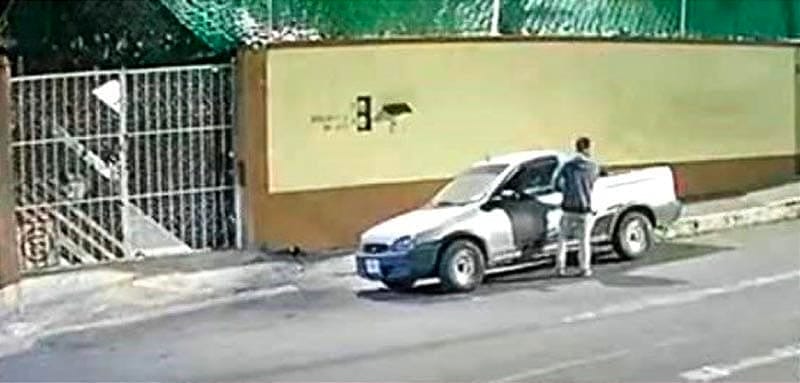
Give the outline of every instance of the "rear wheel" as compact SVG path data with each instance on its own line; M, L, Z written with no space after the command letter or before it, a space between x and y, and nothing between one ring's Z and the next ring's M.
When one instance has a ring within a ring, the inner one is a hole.
M646 255L653 245L653 225L649 218L640 212L632 211L625 214L616 227L614 234L614 248L621 258L630 260L633 259L638 259Z
M386 287L393 291L402 292L407 292L413 288L416 281L414 280L408 280L390 281L386 280L382 281Z
M485 270L483 253L481 249L471 241L467 240L455 240L447 246L442 255L438 272L440 278L443 286L447 291L462 292L474 290L482 281Z

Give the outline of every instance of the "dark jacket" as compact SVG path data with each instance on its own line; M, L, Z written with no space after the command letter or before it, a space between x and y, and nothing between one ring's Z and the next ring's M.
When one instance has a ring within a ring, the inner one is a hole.
M583 155L578 155L566 163L563 167L558 177L557 186L563 195L562 209L567 212L580 213L588 213L592 212L592 205L591 196L594 184L600 172L599 166L589 158Z

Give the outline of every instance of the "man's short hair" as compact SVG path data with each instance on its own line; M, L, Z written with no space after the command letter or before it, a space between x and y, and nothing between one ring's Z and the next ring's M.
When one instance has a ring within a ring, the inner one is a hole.
M578 152L583 152L591 148L591 140L587 137L581 137L577 139L575 143L575 147Z

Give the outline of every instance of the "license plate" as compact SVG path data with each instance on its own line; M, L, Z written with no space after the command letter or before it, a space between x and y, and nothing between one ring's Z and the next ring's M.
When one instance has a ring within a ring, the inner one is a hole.
M381 275L380 264L378 260L374 259L367 259L366 261L365 259L365 264L366 272L371 275L379 276Z

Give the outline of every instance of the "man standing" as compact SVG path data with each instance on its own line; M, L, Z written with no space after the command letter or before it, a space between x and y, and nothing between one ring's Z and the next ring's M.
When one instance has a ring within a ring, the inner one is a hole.
M563 213L560 224L558 252L556 262L556 273L560 276L565 275L567 252L567 242L572 233L580 240L579 249L579 257L581 269L583 276L591 276L591 236L593 220L593 212L591 202L591 197L594 184L600 173L599 167L590 157L591 140L586 137L580 137L575 144L577 155L564 165L558 177L557 186L563 195L563 201L561 206Z

